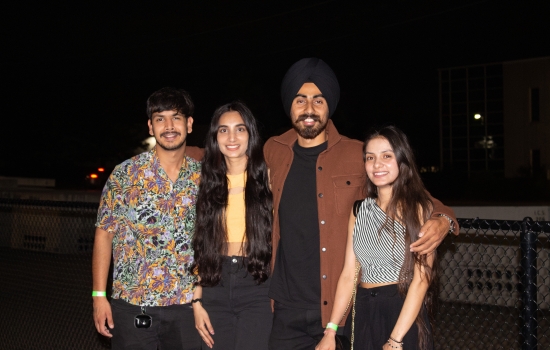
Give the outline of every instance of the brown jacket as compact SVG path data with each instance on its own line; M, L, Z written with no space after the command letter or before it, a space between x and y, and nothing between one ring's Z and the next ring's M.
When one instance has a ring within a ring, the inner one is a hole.
M328 148L320 154L317 161L317 178L316 178L320 241L320 267L322 324L326 324L329 320L338 281L344 262L348 222L352 206L355 201L366 197L366 174L362 154L363 143L357 140L350 139L339 134L331 120L329 120L327 127ZM280 236L280 228L278 211L284 184L292 163L294 154L292 148L297 139L297 133L292 129L282 135L270 138L264 146L264 153L266 162L270 170L270 181L273 194L273 206L274 214L272 267L274 267ZM434 215L445 213L454 219L454 214L450 208L446 207L439 201L432 198L434 202Z

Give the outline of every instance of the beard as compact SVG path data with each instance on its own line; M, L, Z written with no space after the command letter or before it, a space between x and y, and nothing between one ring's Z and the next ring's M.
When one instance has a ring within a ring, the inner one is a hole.
M167 151L172 151L180 149L185 143L186 139L187 138L183 138L181 142L177 144L173 144L169 145L164 144L161 140L155 138L156 140L156 144L163 149ZM164 133L159 136L161 137L166 133ZM178 133L178 135L182 135L180 134Z
M293 121L292 125L294 129L302 138L307 139L313 139L326 129L328 121L326 117L323 121L319 115L311 114L302 114L294 121ZM305 120L309 118L313 120L319 124L311 126L303 126L299 125L300 122Z

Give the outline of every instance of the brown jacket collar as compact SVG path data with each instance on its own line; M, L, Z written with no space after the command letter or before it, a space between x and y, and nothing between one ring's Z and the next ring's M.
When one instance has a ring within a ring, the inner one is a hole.
M338 132L332 121L329 118L325 132L327 133L328 144L327 149L329 149L340 141L342 137ZM297 134L294 129L290 129L290 130L284 133L279 136L274 137L273 140L279 143L292 147L297 140Z

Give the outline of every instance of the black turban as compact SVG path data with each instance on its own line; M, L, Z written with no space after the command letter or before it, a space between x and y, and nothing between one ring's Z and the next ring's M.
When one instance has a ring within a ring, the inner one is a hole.
M281 86L281 94L284 110L290 116L291 105L298 92L304 83L310 82L315 84L320 90L327 102L329 110L329 117L331 117L336 109L340 95L340 90L338 81L333 71L323 60L316 58L304 58L293 64L284 76Z

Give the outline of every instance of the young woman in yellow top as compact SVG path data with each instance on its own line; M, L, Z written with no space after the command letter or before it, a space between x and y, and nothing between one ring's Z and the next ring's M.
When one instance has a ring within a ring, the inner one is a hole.
M193 302L196 327L203 340L203 347L232 350L237 349L267 350L267 344L272 323L272 313L268 294L271 251L272 209L272 196L269 188L267 168L263 156L262 145L255 119L249 109L242 102L236 101L218 108L214 113L206 140L205 155L202 167L201 181L197 203L196 229L193 241L194 257L194 266L200 281L195 291Z

